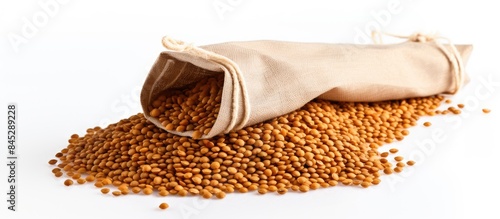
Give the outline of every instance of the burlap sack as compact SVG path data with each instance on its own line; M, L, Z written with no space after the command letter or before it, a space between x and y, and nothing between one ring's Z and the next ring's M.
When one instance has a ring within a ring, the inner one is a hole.
M168 50L161 53L149 73L142 89L141 102L145 116L159 127L163 128L157 119L150 117L148 107L158 94L167 89L175 89L197 81L209 75L224 74L223 94L219 114L216 121L209 134L202 137L207 138L251 125L294 111L313 99L318 98L336 101L378 101L427 96L444 93L455 93L467 80L463 69L472 49L472 45L460 45L442 44L432 40L417 36L409 41L397 44L383 45L359 45L266 41L232 42L197 47L164 37L163 44ZM192 131L182 133L171 131L173 133L191 137Z

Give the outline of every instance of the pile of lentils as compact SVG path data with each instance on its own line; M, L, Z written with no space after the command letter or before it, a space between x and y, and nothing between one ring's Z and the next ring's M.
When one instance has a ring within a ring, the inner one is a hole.
M191 84L182 89L167 90L154 101L150 107L149 115L158 119L165 129L170 131L174 130L178 132L193 131L192 138L198 139L209 133L217 118L219 111L222 94L223 78L222 73L220 76L212 77L207 77L196 83Z
M160 196L175 195L183 196L199 195L205 198L224 198L227 193L256 191L260 194L273 193L284 194L291 191L304 192L339 185L367 187L379 184L381 175L399 172L416 162L394 155L398 150L393 148L386 152L379 152L378 148L385 144L403 140L409 133L408 128L416 125L419 117L450 113L459 115L461 106L450 107L446 110L437 110L445 97L439 96L369 103L355 103L337 102L315 99L295 111L268 121L208 139L199 139L202 133L207 133L217 116L222 92L222 77L205 79L168 95L160 95L150 106L150 115L159 119L168 130L196 130L194 136L188 137L175 135L157 127L140 113L103 128L89 128L84 136L73 134L69 140L69 145L55 155L57 159L50 160L48 164L57 165L52 171L56 177L66 177L65 185L92 183L104 193L118 196L130 194L156 194ZM159 208L164 209L169 206L163 202Z

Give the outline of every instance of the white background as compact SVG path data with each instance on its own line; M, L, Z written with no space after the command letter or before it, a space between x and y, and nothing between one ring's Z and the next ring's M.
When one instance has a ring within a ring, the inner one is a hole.
M174 1L62 0L48 10L40 6L50 0L19 1L15 0L0 0L0 124L0 139L6 139L7 103L14 102L18 104L18 153L20 157L18 171L18 212L7 211L7 191L6 140L1 140L0 161L0 213L2 218L189 218L461 218L499 218L498 154L500 154L498 135L500 128L500 70L498 56L500 35L496 23L500 18L497 8L482 1L388 1L288 1L240 0ZM396 176L383 177L380 185L365 189L341 186L321 189L304 194L290 193L286 195L229 194L225 199L205 201L197 197L186 198L130 195L125 197L104 196L91 185L64 187L61 179L54 178L47 162L64 146L72 133L83 134L87 128L107 124L140 112L139 91L149 70L162 48L160 41L163 34L199 45L229 41L267 39L312 42L343 43L368 43L366 35L371 28L380 28L387 32L401 34L410 34L415 31L436 32L451 39L455 43L469 43L475 46L467 67L471 82L453 98L453 103L466 103L464 113L460 117L442 116L421 119L418 126L410 129L411 134L404 141L390 146L400 148L402 156L417 159L417 165ZM164 200L172 206L164 212L156 207ZM420 124L429 120L434 124L427 129ZM481 108L491 108L492 112L486 115L481 112ZM396 10L387 4L397 4ZM217 10L214 5L225 8Z

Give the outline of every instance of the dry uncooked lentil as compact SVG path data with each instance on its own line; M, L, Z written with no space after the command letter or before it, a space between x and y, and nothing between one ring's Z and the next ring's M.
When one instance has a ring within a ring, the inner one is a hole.
M215 193L215 194L218 199L222 199L225 198L226 194L225 192L219 192Z
M100 181L97 182L93 185L98 188L102 188L104 186L102 182Z
M110 190L109 188L102 188L101 191L101 193L106 194L107 194L111 191Z
M427 127L431 126L431 123L429 122L424 122L423 125Z
M69 186L73 184L73 180L69 179L67 179L64 181L64 185Z
M143 189L143 192L145 195L149 195L153 193L153 191L150 187L146 187L148 188Z
M383 171L384 173L388 175L393 173L393 171L390 167L386 167Z
M111 179L107 178L106 178L101 181L103 185L108 185L112 184L112 183Z
M160 196L166 196L170 193L166 190L160 190L159 193Z
M137 194L141 192L141 188L139 187L133 187L132 190L133 193Z
M395 148L392 148L388 151L391 153L397 153L399 150Z
M363 188L367 188L371 185L370 182L363 181L361 184L361 185Z
M491 112L491 110L489 109L484 108L483 107L482 112L486 114Z
M261 194L273 193L284 194L290 191L305 192L321 188L335 186L339 184L366 187L379 184L381 175L402 171L404 164L389 162L385 157L389 156L389 152L379 153L378 148L394 141L402 141L409 133L408 128L416 126L419 117L437 115L437 109L444 98L440 96L370 103L348 103L313 100L298 110L271 120L209 139L198 139L209 132L217 116L220 105L222 79L212 78L186 87L179 91L172 91L153 102L149 113L160 120L167 130L194 131L193 138L174 135L155 126L140 113L103 128L97 127L88 129L84 137L74 134L70 137L68 146L57 153L59 171L89 182L95 181L94 185L98 188L109 185L119 188L111 193L116 196L129 193L150 195L156 192L161 196L174 195L182 196L199 195L205 198L224 198L226 193L255 191ZM399 149L393 148L388 151L396 154ZM407 161L409 167L415 162Z
M149 115L159 120L163 127L167 130L174 130L180 132L189 131L193 131L192 137L195 139L201 138L203 134L208 134L216 120L218 115L222 95L223 75L213 77L209 77L187 86L183 89L176 89L171 91L167 91L155 99L150 107ZM136 130L142 132L147 132L147 128L144 130Z
M160 209L164 210L168 208L170 206L166 203L161 203L159 206Z
M93 175L90 175L86 176L85 180L88 182L92 182L96 179L95 178Z
M73 174L72 177L71 175L72 179L77 180L82 176L78 173L75 173L77 174Z
M128 193L129 190L128 185L124 184L122 184L118 187L118 191L119 190L123 193Z
M407 161L407 165L409 166L413 166L415 163L416 162L412 160L408 160L410 161Z

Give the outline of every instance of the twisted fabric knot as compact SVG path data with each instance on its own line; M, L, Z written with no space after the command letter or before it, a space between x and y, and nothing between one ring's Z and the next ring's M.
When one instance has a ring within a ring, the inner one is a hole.
M415 33L409 36L408 35L408 40L412 42L420 42L424 43L429 42L434 42L436 38L435 35L428 35L420 33Z
M170 50L177 51L185 51L189 50L193 48L193 45L191 44L187 44L184 42L180 40L177 40L167 36L164 36L162 39L162 43L165 48Z

